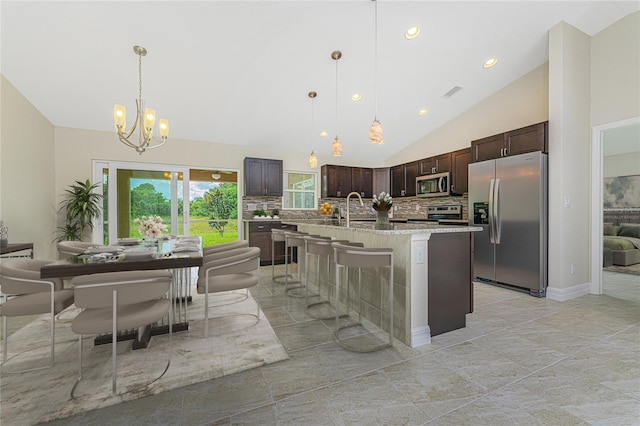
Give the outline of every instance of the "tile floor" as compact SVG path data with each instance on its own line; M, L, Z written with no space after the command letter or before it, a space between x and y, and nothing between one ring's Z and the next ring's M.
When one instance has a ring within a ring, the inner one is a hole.
M640 425L640 276L606 273L605 296L588 295L566 302L557 302L483 284L475 285L475 312L469 315L466 328L434 337L431 344L414 349L398 344L392 348L369 354L348 353L332 341L332 322L315 320L307 315L301 301L284 295L282 285L272 286L270 268L263 268L262 283L255 293L278 336L290 355L289 360L112 407L83 414L49 424L54 425L225 425L238 424L355 425Z

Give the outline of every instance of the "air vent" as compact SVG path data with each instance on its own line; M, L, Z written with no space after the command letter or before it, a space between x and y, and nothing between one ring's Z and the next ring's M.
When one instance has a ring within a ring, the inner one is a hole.
M462 87L458 86L454 86L454 87L444 94L443 97L448 98L452 96L462 89Z

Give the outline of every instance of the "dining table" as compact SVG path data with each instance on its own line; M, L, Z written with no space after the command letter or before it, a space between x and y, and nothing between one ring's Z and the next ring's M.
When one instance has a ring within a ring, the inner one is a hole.
M70 279L77 276L113 272L168 269L172 274L174 318L172 332L188 331L187 308L191 300L191 268L203 266L202 242L200 237L177 237L175 238L162 238L151 240L128 238L119 240L116 244L106 246L97 244L84 253L50 263L41 267L40 278L59 278ZM124 331L118 334L117 340L134 340L133 349L147 348L150 336L169 333L168 322L147 327L141 332L137 330ZM111 343L111 335L98 335L93 344Z

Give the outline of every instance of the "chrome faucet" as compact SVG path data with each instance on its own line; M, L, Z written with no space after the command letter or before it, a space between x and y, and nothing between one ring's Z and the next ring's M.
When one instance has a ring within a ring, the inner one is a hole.
M346 228L350 227L350 197L355 194L358 198L361 206L364 206L362 199L359 193L357 192L351 192L347 195L346 206Z

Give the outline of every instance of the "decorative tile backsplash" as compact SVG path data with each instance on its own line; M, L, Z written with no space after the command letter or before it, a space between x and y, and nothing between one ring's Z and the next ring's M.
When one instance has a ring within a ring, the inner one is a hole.
M394 211L393 218L426 218L428 206L439 205L463 205L463 219L468 219L468 197L466 193L463 197L433 197L429 198L407 197L393 199ZM242 219L253 219L253 210L264 210L269 212L278 209L280 218L311 218L320 217L319 211L301 210L282 210L282 197L270 197L246 196L242 199ZM360 206L357 198L351 198L350 203L350 213L351 217L364 216L374 216L375 212L372 207L372 198L363 199L364 206ZM346 198L318 198L318 205L324 202L328 202L339 209L343 218L346 213Z

